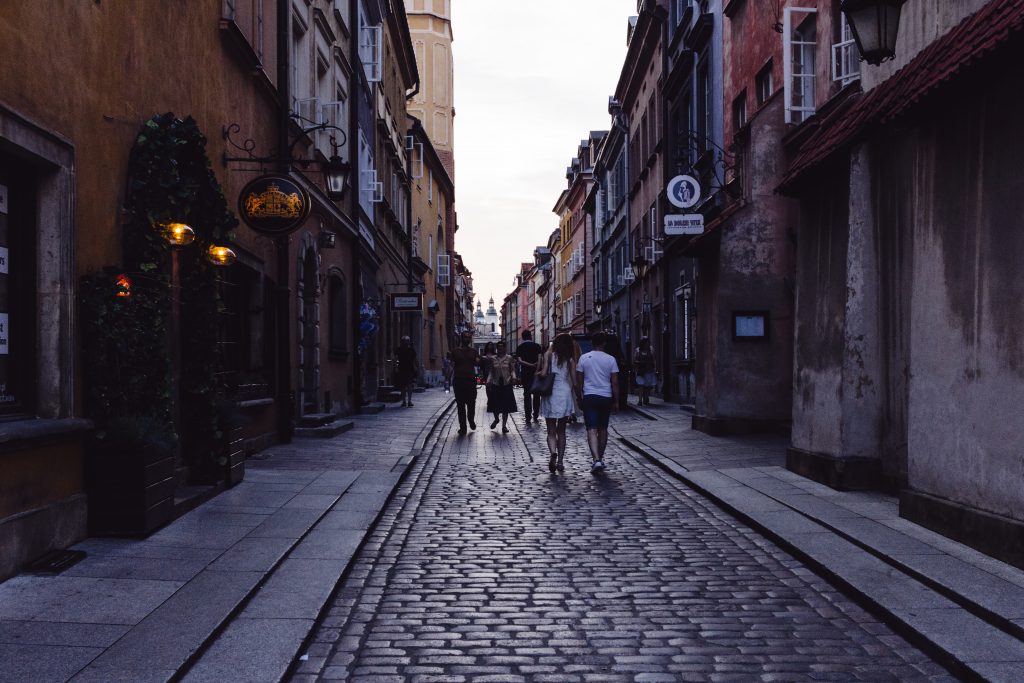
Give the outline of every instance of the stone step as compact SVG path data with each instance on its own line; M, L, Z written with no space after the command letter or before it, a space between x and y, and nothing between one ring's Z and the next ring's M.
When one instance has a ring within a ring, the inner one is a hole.
M363 405L358 409L358 414L363 415L371 415L380 413L384 411L386 406L382 403L376 402Z
M303 428L309 428L322 426L339 419L339 415L332 413L308 413L300 417L299 422L297 426Z
M352 420L346 419L337 419L332 422L318 426L306 427L297 427L294 432L294 437L299 438L331 438L337 435L348 431L353 428L355 424Z

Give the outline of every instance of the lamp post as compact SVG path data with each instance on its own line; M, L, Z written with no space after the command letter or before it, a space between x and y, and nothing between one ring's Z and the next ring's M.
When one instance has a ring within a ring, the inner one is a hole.
M641 322L641 336L643 336L648 324L648 307L647 294L645 278L651 264L644 256L642 250L638 248L636 255L630 264L636 281L640 282L642 295Z
M877 65L894 58L896 38L898 33L901 10L905 0L843 0L840 9L845 14L862 58L870 64Z

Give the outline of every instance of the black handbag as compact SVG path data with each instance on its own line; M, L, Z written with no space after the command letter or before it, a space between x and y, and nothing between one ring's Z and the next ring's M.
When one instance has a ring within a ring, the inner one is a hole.
M553 391L555 377L553 373L548 373L541 375L536 375L533 379L530 390L534 394L544 397L550 396Z

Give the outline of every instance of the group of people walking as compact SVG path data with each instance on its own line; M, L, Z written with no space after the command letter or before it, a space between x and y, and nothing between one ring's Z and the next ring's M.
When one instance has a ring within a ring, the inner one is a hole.
M546 421L549 454L548 468L552 473L564 471L567 424L582 410L592 459L592 471L603 471L610 414L618 409L618 362L605 351L608 339L602 332L592 338L593 350L581 355L571 334L558 334L546 352L533 340L530 331L523 331L523 340L514 356L508 354L505 342L486 345L480 354L473 348L471 331L462 334L460 347L451 352L451 384L456 400L460 436L476 429L475 418L478 366L484 379L488 411L494 416L490 428L496 429L500 421L503 434L508 432L508 416L519 410L512 387L522 379L526 423Z

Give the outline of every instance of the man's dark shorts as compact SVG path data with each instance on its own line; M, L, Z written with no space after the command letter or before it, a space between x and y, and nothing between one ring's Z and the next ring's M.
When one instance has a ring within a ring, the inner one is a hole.
M607 429L612 408L612 398L598 395L583 395L582 409L585 423L587 429Z

